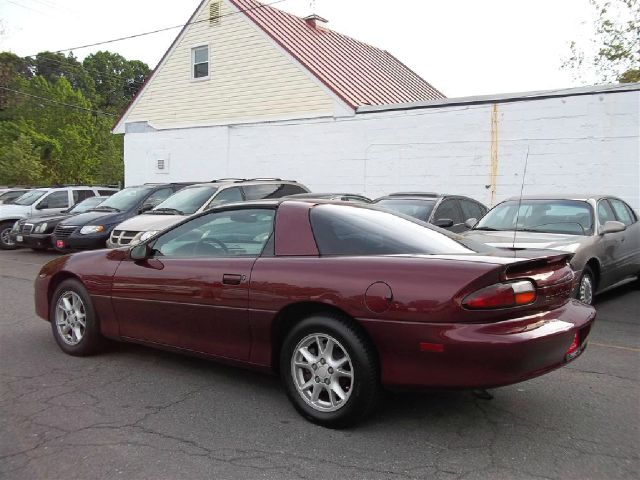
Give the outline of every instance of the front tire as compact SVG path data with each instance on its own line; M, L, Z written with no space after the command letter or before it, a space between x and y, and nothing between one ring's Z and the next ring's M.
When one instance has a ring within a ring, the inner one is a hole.
M87 356L97 353L103 345L103 338L100 333L98 320L89 295L82 283L74 279L69 279L62 282L55 291L52 297L49 314L53 335L58 345L65 353L75 356Z
M343 428L362 420L374 411L380 392L379 371L377 357L373 347L365 336L348 320L340 316L331 314L322 314L304 319L294 326L285 339L280 354L280 372L288 397L301 415L315 423L332 428Z
M5 250L13 250L19 247L12 241L10 237L10 233L13 227L14 222L5 222L0 224L0 249Z
M593 304L595 292L596 291L595 276L591 267L585 266L582 272L580 279L576 296L577 299L589 305Z

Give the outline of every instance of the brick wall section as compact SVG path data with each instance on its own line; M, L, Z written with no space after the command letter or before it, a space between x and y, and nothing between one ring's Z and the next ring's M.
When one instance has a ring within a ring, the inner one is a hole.
M362 114L349 118L296 121L186 129L127 133L125 139L126 185L157 181L204 180L223 177L277 177L300 180L315 191L350 191L374 197L391 192L407 190L449 192L469 195L487 204L491 201L491 104L482 104ZM498 167L496 181L496 201L519 194L527 149L529 153L529 165L524 190L525 194L586 192L615 194L625 199L636 209L640 209L640 91L631 91L612 94L598 94L498 104ZM170 173L159 174L154 171L154 155L170 152Z

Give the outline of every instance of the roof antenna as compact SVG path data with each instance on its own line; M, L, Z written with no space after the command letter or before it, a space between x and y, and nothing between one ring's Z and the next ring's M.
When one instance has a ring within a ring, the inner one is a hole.
M514 252L514 258L516 254L515 243L516 245L516 239L518 228L519 217L523 194L526 176L527 171L528 161L530 148L528 145L525 159L524 170L522 181L521 190L519 198L517 211L516 214L516 220L514 228L514 235L513 239L512 248Z

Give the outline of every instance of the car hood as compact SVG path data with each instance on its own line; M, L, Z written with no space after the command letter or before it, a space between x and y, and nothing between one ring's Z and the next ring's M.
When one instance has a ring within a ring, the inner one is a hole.
M60 222L61 225L75 226L98 225L113 226L131 217L132 213L130 212L111 212L92 211L75 215Z
M489 245L494 247L501 248L557 250L565 252L573 252L589 237L578 235L556 234L548 233L503 231L495 232L489 231L471 230L461 234L466 238Z
M12 204L0 204L0 220L5 219L22 218L26 218L29 214L31 210L29 206L16 205Z
M33 222L47 222L60 221L68 218L74 216L74 214L64 213L53 213L51 214L47 214L31 218L30 220Z
M133 231L134 232L159 231L174 225L187 218L187 216L175 215L166 215L142 214L129 219L118 225L117 230Z

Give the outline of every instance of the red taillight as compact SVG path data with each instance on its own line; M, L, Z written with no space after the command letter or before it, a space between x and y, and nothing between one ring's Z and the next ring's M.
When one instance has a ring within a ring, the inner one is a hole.
M496 284L482 289L475 292L466 297L462 302L463 306L469 309L490 309L507 308L535 303L537 296L535 287L531 281L519 281L517 282Z
M569 358L573 357L575 353L576 353L580 346L580 338L579 333L576 333L574 337L573 341L566 353L566 357Z

